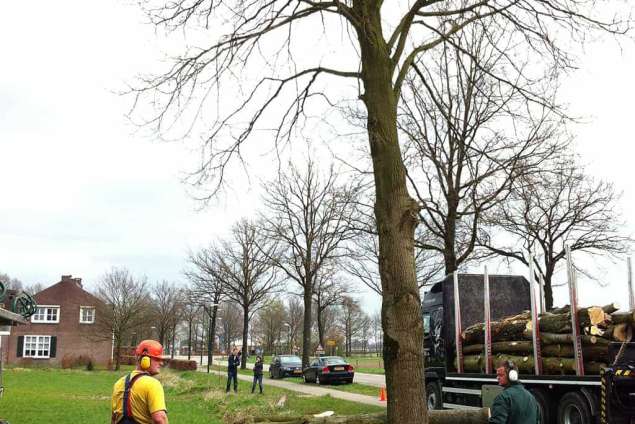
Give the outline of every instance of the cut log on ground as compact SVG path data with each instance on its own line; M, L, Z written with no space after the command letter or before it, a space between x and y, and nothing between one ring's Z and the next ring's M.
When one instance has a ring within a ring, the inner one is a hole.
M243 417L227 420L227 424L273 423L284 424L387 424L386 414L382 412L374 414L364 414L345 416L313 417L315 416L293 416L275 415L269 416ZM428 411L428 424L487 424L490 417L490 413L489 408L481 408L477 410L432 410Z

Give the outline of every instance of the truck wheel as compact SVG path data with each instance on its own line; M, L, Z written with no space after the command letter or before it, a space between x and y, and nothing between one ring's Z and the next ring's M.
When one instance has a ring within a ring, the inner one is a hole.
M560 400L558 408L558 424L581 424L592 423L593 418L591 414L590 408L584 395L578 392L567 392Z
M438 382L433 381L426 384L426 389L425 387L426 392L427 404L428 410L438 410L442 409L442 397L441 388Z
M553 414L553 404L546 390L542 388L532 388L530 391L536 400L540 409L541 419L541 424L552 424Z

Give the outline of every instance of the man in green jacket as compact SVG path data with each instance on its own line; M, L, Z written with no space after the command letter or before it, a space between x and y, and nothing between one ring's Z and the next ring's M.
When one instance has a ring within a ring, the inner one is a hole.
M488 422L491 424L540 424L541 422L539 407L533 395L523 387L518 380L518 371L512 361L502 361L497 368L497 377L498 383L505 388L495 399L491 409L491 417Z

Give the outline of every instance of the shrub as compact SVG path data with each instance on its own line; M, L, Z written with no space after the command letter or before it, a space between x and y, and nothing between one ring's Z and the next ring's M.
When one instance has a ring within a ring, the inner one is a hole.
M65 355L62 359L61 363L61 367L65 369L72 368L87 367L89 363L94 367L94 363L93 358L87 355L81 355L75 356L77 355Z
M89 371L93 371L94 369L94 365L92 359L89 359L87 364L86 365L86 370Z
M172 369L183 371L195 371L197 368L197 362L193 360L189 360L169 359L167 362L167 366Z

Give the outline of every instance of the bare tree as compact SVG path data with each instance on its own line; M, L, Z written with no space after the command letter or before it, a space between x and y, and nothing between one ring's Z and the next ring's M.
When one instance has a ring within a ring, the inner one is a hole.
M190 360L192 355L192 348L196 346L196 331L197 319L200 314L201 307L192 294L191 289L188 289L184 294L183 299L182 316L187 326L188 355L188 360Z
M102 327L99 332L95 330L95 334L104 334L107 338L114 337L115 365L115 370L119 370L121 353L124 337L146 317L150 303L147 280L143 278L134 278L126 268L114 268L100 278L97 296L106 304L96 312L103 318L99 322Z
M259 336L262 341L265 352L272 353L281 347L282 341L282 336L285 329L285 308L283 302L279 300L271 300L267 305L260 309L256 315L254 330Z
M151 315L157 329L158 339L161 344L165 346L169 339L174 333L174 329L181 317L181 313L183 302L183 292L173 283L164 280L156 284L152 289L151 301L152 305Z
M325 334L324 319L323 315L326 309L336 306L342 302L344 295L349 294L351 291L344 282L341 277L334 269L339 265L335 264L331 267L325 267L317 274L315 285L314 298L316 313L316 322L318 330L318 339L321 346L325 347Z
M21 290L24 286L23 282L19 279L14 277L12 277L5 273L0 273L0 283L2 283L6 289Z
M241 369L246 369L246 359L249 353L248 346L249 322L253 315L264 305L268 296L277 290L279 283L274 266L277 253L277 244L262 231L262 225L242 219L232 227L231 238L227 240L222 241L216 259L219 265L216 277L220 280L225 288L227 298L241 306L243 313L242 353L244 359L241 364Z
M197 252L190 252L188 255L189 268L184 271L186 278L191 282L190 297L190 302L199 306L205 314L209 323L208 334L208 372L211 365L213 350L213 345L216 335L216 328L219 306L224 294L225 288L222 280L219 276L221 272L221 266L219 258L220 252L217 246L212 245Z
M289 341L289 353L294 352L295 347L298 346L298 337L302 329L304 313L302 303L298 296L290 296L287 298L285 323L287 324L288 337Z
M219 312L220 324L222 339L221 343L225 351L229 353L236 340L240 338L243 330L242 321L242 315L241 307L237 304L233 302L227 302Z
M538 249L539 256L543 258L542 263L536 263L536 270L544 279L545 306L549 309L553 306L553 295L552 290L553 278L558 262L565 258L565 245L569 245L572 251L578 251L596 255L616 255L626 253L632 240L623 231L624 226L616 206L619 196L615 191L613 184L589 177L572 157L558 162L550 169L540 174L524 177L515 184L511 198L500 207L497 214L492 220L492 224L514 238L514 243L509 245L496 245L492 239L485 240L485 246L497 254L528 264L527 252L531 249Z
M375 347L375 351L377 355L380 355L382 349L381 345L381 341L383 337L382 333L381 318L381 314L382 313L378 312L372 315L371 320L372 331Z
M361 309L358 301L348 296L345 296L342 301L341 306L342 312L341 316L342 322L342 326L344 330L345 340L345 355L350 356L352 352L353 338L358 335L360 331L364 328L367 318Z
M444 258L445 275L452 273L463 263L476 256L477 240L483 237L482 219L509 195L513 182L521 176L536 171L547 158L553 157L562 147L550 142L560 120L547 106L553 90L537 90L540 81L520 81L512 87L493 75L494 70L506 61L499 51L515 49L505 32L496 33L477 27L473 28L444 43L425 60L433 62L426 67L419 59L413 64L415 72L403 87L399 127L404 136L404 161L408 169L408 178L422 207L419 214L425 230L416 241L417 247L437 252ZM531 105L536 99L528 99L523 93L529 91L548 98L542 100L540 107ZM555 84L549 80L542 85Z
M156 108L156 114L141 118L165 137L182 136L169 131L185 130L186 134L199 134L206 128L201 164L194 172L191 181L196 187L211 186L210 197L224 181L226 168L234 159L240 160L248 150L247 140L256 138L260 144L268 135L277 148L296 135L293 130L307 121L316 107L336 104L341 97L359 99L366 111L369 150L373 165L376 196L375 212L378 226L383 303L384 353L388 394L388 420L392 423L426 422L422 343L423 331L414 261L414 232L418 222L419 204L408 192L405 169L398 140L397 111L402 85L417 59L431 52L446 40L475 25L506 30L510 39L526 46L525 53L555 70L574 66L568 39L585 40L590 31L599 30L618 34L628 29L631 21L621 22L612 7L598 7L594 0L448 0L420 0L385 3L378 0L309 1L264 1L146 0L143 4L152 22L161 27L187 34L190 29L197 36L163 73L143 79L135 102L144 101ZM330 43L327 34L347 34L346 42ZM333 57L345 57L346 65L339 67L331 62ZM331 81L335 78L353 82L343 88ZM503 52L512 69L517 57ZM513 85L519 80L502 74L500 78ZM208 30L212 36L199 36ZM250 69L253 77L245 77Z
M357 188L353 185L339 183L339 177L332 166L324 175L312 160L308 159L304 168L300 169L290 162L287 172L280 174L278 179L264 186L266 194L264 198L265 210L262 216L263 228L269 238L278 241L281 254L273 258L275 265L282 270L286 277L300 287L304 303L303 342L302 358L303 366L307 367L311 353L312 302L319 273L328 263L340 257L343 253L342 244L354 235L348 222L354 213L354 204Z

